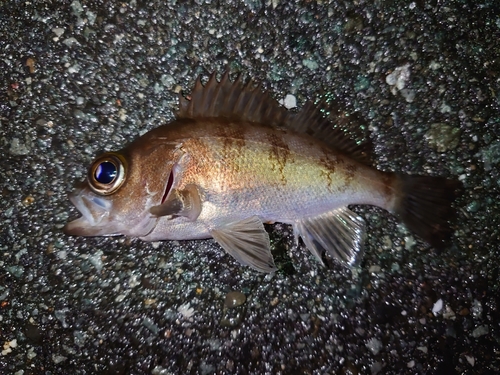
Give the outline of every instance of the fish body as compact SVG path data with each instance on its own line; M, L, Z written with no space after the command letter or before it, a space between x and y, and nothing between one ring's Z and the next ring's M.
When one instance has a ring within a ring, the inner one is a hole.
M69 196L82 214L81 218L67 224L65 230L68 234L89 236L104 235L123 235L137 237L147 241L214 238L227 252L242 263L264 272L275 270L267 233L262 224L279 222L292 225L297 241L300 237L320 262L324 250L348 265L358 262L362 253L364 230L364 221L346 206L354 204L366 204L381 207L398 216L428 241L439 247L449 235L448 217L452 214L451 204L457 182L437 177L410 177L379 171L368 165L365 146L347 138L322 115L320 106L309 104L298 114L288 113L268 96L252 86L230 81L226 72L219 83L213 74L205 87L198 80L190 100L181 97L178 118L145 134L120 151L102 155L92 164L86 181Z
M196 185L204 206L196 220L180 217L177 221L167 217L162 217L151 232L142 238L147 240L208 238L212 229L256 215L265 223L279 222L292 224L304 217L313 217L349 204L370 204L390 209L395 196L390 185L393 181L390 175L363 165L329 148L321 142L309 136L290 132L284 128L278 129L250 123L202 119L204 120L181 121L160 127L148 136L176 140L180 145L175 163L179 172L175 173L172 188L183 190L189 185Z

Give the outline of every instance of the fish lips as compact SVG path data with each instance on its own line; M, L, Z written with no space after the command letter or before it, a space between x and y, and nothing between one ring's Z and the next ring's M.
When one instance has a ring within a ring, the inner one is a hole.
M66 224L63 229L65 234L76 236L111 236L120 235L116 228L106 220L112 207L112 201L94 195L84 188L79 187L73 192L68 194L68 198L81 214L82 216Z
M96 227L90 226L88 221L83 217L79 218L67 223L63 228L64 233L68 235L75 236L84 236L88 237L97 236L119 236L121 233L110 233L109 228L103 227Z
M75 236L118 236L122 235L138 237L146 236L154 229L159 219L150 214L149 209L150 201L146 205L147 209L135 215L131 218L116 216L113 212L113 203L112 199L96 195L89 188L84 185L79 185L74 191L68 195L69 199L81 214L81 217L66 224L63 229L65 234Z

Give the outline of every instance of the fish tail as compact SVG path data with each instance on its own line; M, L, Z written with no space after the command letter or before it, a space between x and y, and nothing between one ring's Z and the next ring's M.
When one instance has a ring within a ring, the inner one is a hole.
M459 191L462 185L458 180L452 180L441 177L417 176L399 176L400 188L400 194L395 208L395 212L408 228L414 232L431 245L437 249L442 249L448 245L453 231L449 223L456 217L456 211L451 205L459 195Z

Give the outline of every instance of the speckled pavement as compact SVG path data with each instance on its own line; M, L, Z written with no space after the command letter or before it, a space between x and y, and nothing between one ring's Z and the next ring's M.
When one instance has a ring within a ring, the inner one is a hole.
M500 374L500 198L500 13L495 0L474 1L307 1L299 6L283 0L209 1L4 1L0 2L0 341L0 374ZM323 91L337 97L347 110L365 121L373 143L376 166L382 170L453 177L462 180L465 194L458 200L453 246L439 253L428 247L385 211L368 207L354 207L367 221L366 257L358 268L348 271L329 258L325 269L302 246L295 250L290 227L279 225L268 227L279 272L266 276L238 264L212 241L146 243L136 239L67 237L60 228L78 214L66 197L75 182L83 179L94 156L105 150L115 150L141 134L173 118L179 90L189 94L196 77L227 67L259 82L278 100L297 101L297 109Z

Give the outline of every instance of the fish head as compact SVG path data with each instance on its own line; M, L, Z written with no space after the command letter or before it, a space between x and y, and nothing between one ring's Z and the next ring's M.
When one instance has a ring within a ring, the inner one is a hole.
M169 143L157 145L145 142L135 142L128 147L118 152L108 152L96 158L91 165L88 171L86 181L77 184L73 192L69 194L69 199L80 213L81 217L66 224L63 230L67 235L84 236L113 236L122 235L138 237L145 236L153 230L159 218L149 212L151 207L161 204L173 184L173 168L178 154L175 147Z

